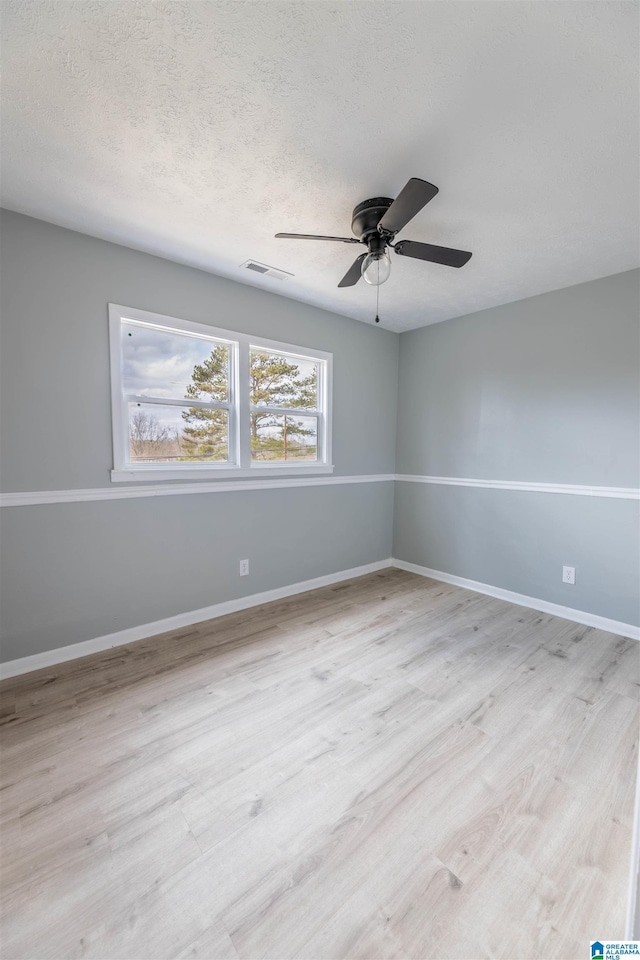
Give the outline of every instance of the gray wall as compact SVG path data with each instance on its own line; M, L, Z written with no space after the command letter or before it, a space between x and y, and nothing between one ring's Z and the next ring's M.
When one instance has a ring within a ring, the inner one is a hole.
M409 332L400 337L397 469L398 474L622 487L639 487L639 271L631 271ZM394 557L410 562L629 623L639 623L639 539L638 502L400 482L396 484ZM562 564L576 566L576 586L561 584Z
M2 492L109 487L112 458L107 304L111 302L334 353L334 417L333 454L336 475L393 473L395 461L398 335L384 330L194 269L7 211L0 212L0 253L2 268L2 421L2 453L0 479ZM376 409L375 437L369 428L372 407Z
M638 487L638 273L622 274L413 331L401 336L161 259L5 211L1 214L2 306L2 491L11 492L109 487L112 464L108 356L107 302L113 302L334 352L334 459L337 475L394 473L403 474ZM638 623L638 502L396 482L378 483L3 508L1 512L2 660L29 655L231 599L394 556L407 561L629 623ZM562 564L577 566L575 587L561 583ZM236 564L244 556L251 559L251 576L239 579Z
M3 492L109 487L112 464L107 303L114 302L334 353L334 416L333 457L337 475L394 473L398 335L215 276L3 210L1 217L2 266L1 471ZM9 660L227 600L383 559L391 556L393 483L350 485L2 508L1 515L2 660ZM238 559L251 559L250 577L238 578ZM370 429L371 409L377 410L375 431Z
M240 492L2 508L3 661L33 654L260 591L275 588L390 557L392 537L393 482ZM238 577L238 559L250 557L250 577Z

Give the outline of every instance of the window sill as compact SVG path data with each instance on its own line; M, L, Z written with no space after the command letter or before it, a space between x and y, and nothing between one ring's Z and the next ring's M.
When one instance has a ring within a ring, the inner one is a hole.
M111 482L118 483L182 480L214 482L218 481L223 482L229 479L242 479L311 476L333 474L334 464L315 464L275 464L245 469L234 467L173 468L115 469L111 471Z

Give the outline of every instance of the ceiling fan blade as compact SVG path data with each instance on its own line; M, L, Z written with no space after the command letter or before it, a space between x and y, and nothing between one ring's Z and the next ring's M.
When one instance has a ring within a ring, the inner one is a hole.
M361 277L361 265L367 254L363 253L356 259L338 285L338 287L346 287L355 285Z
M378 224L379 228L393 234L399 232L438 192L438 188L429 182L416 178L411 178L385 213Z
M405 240L397 243L394 247L395 252L399 255L459 268L466 264L471 257L473 253L460 250L424 243Z
M360 243L361 241L355 238L346 238L330 236L311 235L286 233L278 233L274 236L277 238L304 239L317 240L333 241L349 243Z

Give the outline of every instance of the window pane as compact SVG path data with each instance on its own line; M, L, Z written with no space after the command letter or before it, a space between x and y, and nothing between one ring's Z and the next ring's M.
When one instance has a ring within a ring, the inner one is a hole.
M251 414L251 450L252 462L317 461L318 457L317 444L317 418L286 415L262 414L256 412Z
M211 340L185 335L172 331L164 331L141 325L123 321L121 328L123 359L123 381L125 394L176 399L190 398L208 401L227 401L229 393L229 347Z
M153 463L222 462L228 461L228 411L129 402L129 459L131 463Z
M250 367L251 405L269 406L308 409L313 410L317 409L318 395L318 374L319 362L252 348L250 352Z

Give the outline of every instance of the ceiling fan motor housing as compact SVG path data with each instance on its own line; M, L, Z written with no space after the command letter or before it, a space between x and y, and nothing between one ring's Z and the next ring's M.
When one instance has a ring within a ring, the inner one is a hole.
M394 201L389 198L379 197L366 200L356 206L353 211L351 228L354 234L360 241L369 242L370 238L380 237L377 228L379 222Z

